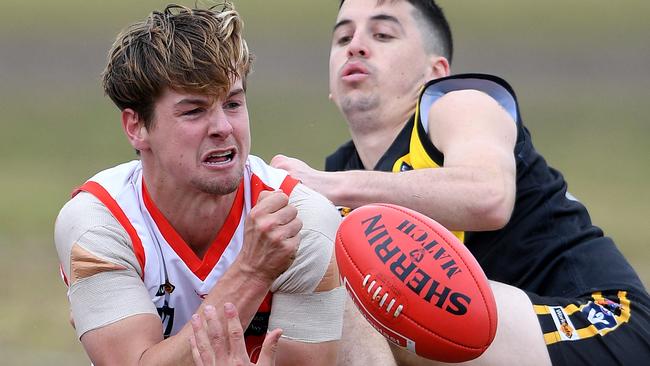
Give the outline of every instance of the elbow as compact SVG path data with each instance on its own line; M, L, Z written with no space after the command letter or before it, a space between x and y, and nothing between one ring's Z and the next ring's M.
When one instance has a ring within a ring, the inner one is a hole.
M473 219L475 226L474 231L491 231L503 228L510 220L514 206L515 196L514 190L507 189L502 186L500 187L488 187L481 192L480 196L475 202L470 209L470 215Z

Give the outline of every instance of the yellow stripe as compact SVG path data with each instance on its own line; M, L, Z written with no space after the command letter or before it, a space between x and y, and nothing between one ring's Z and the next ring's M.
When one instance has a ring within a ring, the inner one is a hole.
M399 172L403 161L405 162L414 169L433 168L439 168L440 166L429 156L421 142L418 130L418 125L420 118L420 103L418 99L415 112L414 123L409 144L409 152L407 155L397 159L393 166L393 172ZM464 231L451 231L461 242L464 242ZM422 93L423 89L422 87L420 94Z
M627 291L619 291L617 295L621 306L621 316L614 315L617 322L616 326L612 328L608 328L601 330L592 325L582 328L576 330L579 339L587 339L599 335L604 336L610 332L615 330L621 325L628 322L631 316L630 301L627 297ZM562 340L558 331L544 333L544 339L547 345L556 343ZM573 304L571 304L563 308L567 315L571 315L578 311L581 311L586 305L586 304L579 307ZM535 312L539 315L549 314L549 309L547 306L539 305L534 305ZM591 295L594 302L605 300L601 292L595 292Z
M565 313L569 316L575 313L575 312L579 312L581 309L581 307L579 307L574 304L570 304L563 308Z
M577 334L579 335L581 339L592 337L600 333L599 332L598 330L595 326L591 325L590 326L576 330ZM607 334L605 333L607 332L603 331L602 335Z
M553 344L558 342L561 340L560 335L558 331L554 331L554 332L545 333L544 336L544 340L547 345Z
M550 310L548 306L544 305L533 305L534 310L536 314L541 315L543 315L550 314Z
M604 299L601 292L595 292L591 294L594 301L602 300Z
M616 317L618 318L616 319L621 321L621 323L625 323L628 322L631 316L631 303L629 299L627 297L627 292L625 291L619 291L618 296L620 300L620 304L622 309L620 317Z

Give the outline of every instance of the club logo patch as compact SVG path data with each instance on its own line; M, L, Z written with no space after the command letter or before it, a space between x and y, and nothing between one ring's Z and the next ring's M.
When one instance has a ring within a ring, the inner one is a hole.
M609 301L601 305L600 303L595 303L590 301L580 310L586 317L588 321L600 331L607 329L612 329L618 326L618 322L617 321L614 313L610 309L612 304L615 305L619 305Z

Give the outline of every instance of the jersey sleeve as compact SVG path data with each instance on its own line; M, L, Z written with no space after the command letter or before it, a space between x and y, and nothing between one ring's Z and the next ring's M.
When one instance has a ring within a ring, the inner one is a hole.
M304 224L300 234L300 246L293 264L272 284L273 300L269 325L269 329L282 328L284 337L298 341L314 343L340 339L343 313L346 295L344 289L340 286L315 292L329 267L337 265L333 259L335 234L341 219L337 209L326 198L300 183L294 189L288 201L298 209L298 215Z
M519 117L518 104L514 92L509 84L504 80L496 76L484 74L459 74L448 77L432 80L424 86L418 104L418 109L420 117L418 122L421 123L427 133L428 133L428 115L432 104L445 94L455 91L462 90L478 90L488 95L494 99L507 111L514 121L519 121Z
M59 213L55 225L55 243L61 266L68 283L68 298L70 302L73 319L78 338L86 332L110 324L133 315L148 313L158 315L142 280L142 271L134 253L131 242L125 230L102 203L89 193L81 192L68 202Z

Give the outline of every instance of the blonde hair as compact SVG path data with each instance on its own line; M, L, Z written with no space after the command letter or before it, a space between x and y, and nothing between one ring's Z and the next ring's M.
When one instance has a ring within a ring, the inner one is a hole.
M245 84L245 79L251 69L252 56L242 35L243 22L231 3L225 3L205 9L198 9L172 4L168 5L162 12L154 11L145 20L131 25L120 33L109 52L107 65L102 74L102 83L105 92L120 109L131 108L145 121L145 127L149 128L153 119L154 103L167 87L179 91L220 97L226 94L234 80L241 78Z

